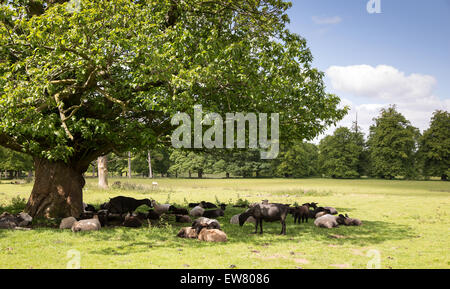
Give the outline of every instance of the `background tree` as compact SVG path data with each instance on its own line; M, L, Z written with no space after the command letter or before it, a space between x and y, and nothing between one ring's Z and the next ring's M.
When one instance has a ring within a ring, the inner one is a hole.
M363 135L358 132L353 132L349 129L345 127L339 127L334 131L333 135L327 136L321 140L319 147L320 154L319 159L322 172L326 175L335 178L355 178L360 177L361 174L360 163L364 149L364 142Z
M0 147L0 173L3 171L9 171L9 178L20 177L21 171L28 171L32 170L33 166L32 159L31 157L22 153L15 152L15 151Z
M395 106L381 109L381 113L379 117L374 119L375 124L370 127L370 134L368 140L368 145L370 157L370 166L372 175L378 177L392 179L398 176L403 176L407 178L412 178L417 174L415 158L415 154L417 149L417 141L419 136L419 132L417 128L413 127L410 123L401 113L397 112Z
M423 172L426 177L431 176L437 176L441 177L441 180L447 180L450 173L450 114L446 111L438 110L434 112L431 120L429 129L425 130L420 140L420 146L419 153L422 160L423 168Z
M318 149L316 145L308 143L298 143L288 147L284 152L283 148L278 160L277 158L278 163L275 170L276 175L284 177L308 177L313 176L318 174Z
M171 133L170 116L179 111L193 113L193 104L202 104L204 109L223 113L248 110L256 112L280 112L281 139L311 139L344 116L346 109L338 109L339 97L325 93L322 73L311 67L312 55L304 39L287 29L288 19L286 11L292 4L278 0L250 1L246 0L226 1L169 0L147 1L121 0L80 0L80 10L67 9L67 1L12 1L0 6L0 145L31 155L34 160L36 179L26 209L30 215L55 217L78 216L82 210L82 189L85 183L83 175L92 161L113 151L118 153L154 147L159 137Z

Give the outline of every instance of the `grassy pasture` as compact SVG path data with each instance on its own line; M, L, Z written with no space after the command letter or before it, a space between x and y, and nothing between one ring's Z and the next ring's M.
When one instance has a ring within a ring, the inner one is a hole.
M156 226L147 226L137 229L119 227L103 229L97 232L75 233L48 228L36 228L30 231L16 231L0 230L0 268L65 268L71 259L70 250L74 249L80 252L82 268L228 268L233 265L237 268L366 268L375 261L378 251L381 268L450 268L450 219L450 183L437 181L364 180L298 179L155 179L159 184L158 189L151 190L151 179L109 179L110 185L117 180L127 184L125 189L100 190L95 187L96 179L88 179L84 195L85 202L98 205L117 195L124 195L140 198L150 197L159 201L186 205L186 201L191 202L204 200L214 202L233 203L239 198L255 201L267 199L273 202L300 203L314 201L320 204L335 207L340 211L363 221L362 227L344 227L325 229L315 227L310 219L308 224L294 225L292 216L287 217L287 236L278 236L281 229L280 223L264 223L264 235L253 235L254 225L247 224L243 227L229 224L230 217L244 209L228 207L225 216L219 219L229 239L228 243L216 244L177 238L176 233L182 225L174 222L174 217L167 218ZM0 205L4 210L17 195L28 199L32 184L8 184L4 181L0 186Z

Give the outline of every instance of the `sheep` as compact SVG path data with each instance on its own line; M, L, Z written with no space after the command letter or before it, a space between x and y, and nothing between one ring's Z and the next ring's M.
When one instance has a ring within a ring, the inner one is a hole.
M176 222L183 223L192 223L192 219L187 215L175 215Z
M60 229L71 229L74 223L78 221L73 217L68 217L63 219L62 219L59 226Z
M158 184L155 180L153 183L152 181L152 189L158 188Z
M214 208L218 208L215 204L208 202L202 201L199 203L189 203L188 205L190 208L200 206L203 208L207 209Z
M177 208L173 205L169 207L169 213L171 213L177 215L188 215L189 213L187 209L183 208Z
M335 208L331 207L324 207L324 209L328 210L331 215L335 215L339 213L338 212Z
M346 213L344 217L341 213L339 216L341 219L342 217L344 221L344 225L349 226L358 226L362 225L362 224L361 220L354 218L350 218Z
M297 223L297 219L299 224L304 222L304 221L308 222L309 214L309 206L305 204L301 206L293 208L292 213L294 217L294 224Z
M153 201L151 202L156 213L160 215L166 213L168 213L171 206L170 204L158 204L155 200L151 200Z
M191 216L195 217L199 217L203 216L203 214L205 211L203 207L202 208L202 204L200 204L200 205L193 208L189 213Z
M331 228L336 227L342 224L344 224L344 218L340 216L334 216L330 214L326 214L326 215L320 217L315 220L314 223L317 227L327 228Z
M193 222L191 227L197 231L197 235L203 228L210 229L219 229L220 231L220 224L217 220L204 217L200 217Z
M198 239L202 241L213 242L226 242L227 240L227 236L223 231L216 229L202 229L198 235Z
M86 212L96 212L96 210L94 206L90 204L87 204L83 202L83 211Z
M148 199L137 200L133 198L129 197L121 196L117 196L119 197L112 198L106 206L106 209L111 213L123 214L128 213L133 213L136 209L138 207L145 204L146 205L150 207L152 207L152 202Z
M254 206L239 216L239 225L243 226L244 222L251 216L256 219L255 230L254 234L258 232L257 231L259 222L260 228L260 234L263 234L263 229L262 224L263 220L269 222L276 221L280 220L282 227L281 234L286 235L286 225L285 221L288 213L288 206L283 204L269 203L262 203Z
M222 216L224 216L224 210L220 209L215 209L217 210L208 210L204 211L203 215L201 216L209 218L214 218Z
M0 229L23 229L22 227L28 226L32 221L32 217L26 213L22 212L16 215L13 215L7 212L5 212L0 215Z
M128 213L122 225L126 227L128 227L137 228L142 226L142 222L139 218L138 216L131 215Z
M239 218L240 214L236 214L238 215L234 215L230 220L230 224L239 224ZM254 223L254 224L256 223L256 219L251 216L244 222L249 223Z
M147 219L154 220L159 220L160 218L160 214L157 213L153 210L149 210L147 214Z
M182 228L181 228L177 235L177 237L184 238L197 238L198 236L196 231L197 230L191 227L184 227Z
M84 231L88 231L99 230L101 229L101 225L100 223L97 215L95 215L94 218L90 219L81 220L74 223L71 229L73 232Z

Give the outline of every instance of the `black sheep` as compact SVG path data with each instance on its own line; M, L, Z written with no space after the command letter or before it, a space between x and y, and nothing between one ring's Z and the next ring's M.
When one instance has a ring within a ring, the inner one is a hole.
M281 234L286 235L286 225L285 221L288 213L289 207L283 204L267 203L260 203L262 204L257 204L253 206L248 210L239 216L239 223L242 227L246 220L251 216L256 219L255 232L253 233L257 233L258 225L259 223L260 227L260 234L263 234L263 228L262 224L263 220L270 222L276 221L280 221L282 226Z
M308 222L309 214L310 213L309 206L306 204L303 205L298 207L295 207L291 212L294 217L294 224L297 223L297 219L299 224L304 222L304 221Z
M106 208L110 213L123 214L128 213L132 214L138 207L145 204L146 205L150 207L152 207L151 201L148 199L137 200L133 198L129 197L121 196L117 196L119 197L112 198L106 206Z
M147 219L154 220L158 220L160 219L160 215L158 214L153 210L149 210L147 214Z
M177 208L173 205L169 207L169 213L175 214L178 215L188 215L189 213L187 209L183 208Z
M214 210L208 210L204 211L203 216L204 217L210 218L214 218L222 216L224 216L224 211L221 209L216 209Z
M122 225L126 227L130 227L137 228L142 226L142 222L139 218L138 216L134 216L129 214L125 217L125 219Z

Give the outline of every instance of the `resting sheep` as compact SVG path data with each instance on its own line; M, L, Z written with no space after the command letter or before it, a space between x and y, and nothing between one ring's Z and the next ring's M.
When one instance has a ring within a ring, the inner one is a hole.
M224 210L220 209L216 209L214 210L208 210L204 211L203 215L202 216L209 218L214 218L222 216L224 216Z
M138 218L140 217L128 214L125 218L124 222L121 224L125 227L127 227L138 228L142 226L142 221Z
M197 219L193 222L191 227L197 231L197 235L203 228L210 229L219 229L220 231L220 224L217 220L213 219L211 219L204 217L202 217Z
M263 220L270 222L276 221L280 221L282 226L281 234L286 235L286 225L285 221L288 213L288 206L283 204L269 203L260 203L262 204L257 204L252 207L248 210L239 216L239 222L240 226L243 226L244 222L251 216L256 219L255 230L257 234L258 224L260 225L260 234L263 234L263 229L262 224Z
M177 235L177 237L184 238L197 238L198 236L196 231L197 230L191 227L184 227L182 228L181 228Z
M339 217L343 218L344 222L344 225L349 226L358 226L362 225L362 224L361 220L354 218L350 218L346 213L344 217L341 213L339 216Z
M74 223L78 221L73 217L68 217L61 220L59 228L62 229L71 229Z
M189 213L191 216L195 217L199 217L203 216L204 211L205 211L203 207L202 208L202 204L200 204L200 205L193 208Z
M175 215L176 222L183 223L192 223L192 219L187 215Z
M330 214L327 214L318 218L314 221L314 225L318 227L327 228L331 228L336 227L342 224L344 224L344 218L340 216L334 216Z
M154 200L152 200L152 204L154 209L157 214L161 215L165 213L168 213L171 206L170 204L159 204Z
M213 242L226 242L227 240L227 236L223 231L216 229L202 229L198 235L198 239L202 241Z
M101 225L100 223L97 215L95 215L94 218L90 219L81 220L74 223L71 229L72 229L73 232L84 231L88 231L99 230L101 229Z
M187 209L183 208L178 208L172 205L171 207L170 205L168 212L169 210L169 213L177 215L188 215L189 213Z

